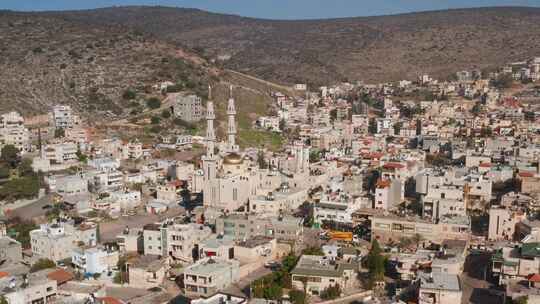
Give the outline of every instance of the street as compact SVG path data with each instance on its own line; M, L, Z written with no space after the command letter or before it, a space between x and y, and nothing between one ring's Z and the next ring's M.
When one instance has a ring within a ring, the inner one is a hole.
M483 253L481 254L468 256L464 266L464 273L460 276L463 292L462 299L462 303L476 303L481 304L485 303L496 304L504 303L503 295L494 289L494 285L483 279L486 278L489 280L490 254Z

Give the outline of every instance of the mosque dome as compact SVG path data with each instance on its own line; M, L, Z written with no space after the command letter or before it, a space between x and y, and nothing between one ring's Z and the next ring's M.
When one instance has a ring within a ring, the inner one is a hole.
M233 152L228 154L223 158L223 163L226 164L231 165L235 165L243 163L243 157L237 153Z

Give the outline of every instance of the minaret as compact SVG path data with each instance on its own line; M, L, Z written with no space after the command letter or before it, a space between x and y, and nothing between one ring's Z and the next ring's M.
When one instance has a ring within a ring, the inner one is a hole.
M236 117L235 101L233 97L233 88L231 84L230 89L230 97L228 101L227 113L228 117L228 132L227 130L228 138L228 148L229 152L236 152L238 149L235 140L237 132L236 128L235 115Z
M207 110L206 117L207 121L206 140L207 148L206 155L202 158L203 164L203 168L205 181L210 181L216 179L216 168L215 145L216 138L215 136L214 125L215 115L214 110L214 106L211 95L211 87L209 87L209 98L207 104Z
M215 136L214 125L215 115L214 110L214 106L211 95L211 87L209 87L209 98L207 104L207 111L206 115L207 125L206 135L207 147L207 151L206 156L209 158L214 158L214 153L216 137Z

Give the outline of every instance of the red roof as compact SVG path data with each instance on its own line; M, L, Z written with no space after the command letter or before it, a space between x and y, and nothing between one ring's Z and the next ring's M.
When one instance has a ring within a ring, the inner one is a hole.
M379 179L377 182L376 187L379 188L385 188L390 186L390 182L389 180L385 180Z
M7 272L2 272L4 271L0 272L0 278L3 278L9 276L9 273Z
M97 300L104 304L125 304L122 301L113 297L100 297L102 298L97 298Z
M519 172L519 176L522 177L533 177L534 175L534 173L532 172L522 171L524 172Z
M540 282L540 274L530 274L528 277L528 281L537 283Z
M63 269L58 269L49 273L47 276L49 279L57 281L58 285L62 284L74 279L74 275L71 273Z
M492 166L492 164L490 163L482 163L478 166L481 167L488 168Z
M405 167L405 166L399 163L396 163L390 162L385 164L384 164L383 168L388 169L400 169Z
M363 156L364 158L369 159L379 159L383 157L384 155L384 153L380 152L374 152L370 153L364 153Z

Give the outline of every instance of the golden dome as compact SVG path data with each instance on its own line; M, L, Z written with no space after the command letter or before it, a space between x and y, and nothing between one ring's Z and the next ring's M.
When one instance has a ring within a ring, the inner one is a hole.
M233 152L228 154L223 158L223 163L225 164L234 165L243 163L243 157L237 153Z

